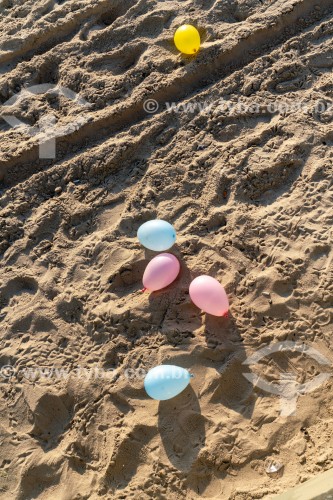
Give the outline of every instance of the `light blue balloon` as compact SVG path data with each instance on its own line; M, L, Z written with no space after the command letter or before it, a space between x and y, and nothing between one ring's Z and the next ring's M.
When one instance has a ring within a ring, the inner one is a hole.
M150 370L146 376L144 382L144 386L147 393L151 398L158 400L167 400L176 396L186 388L190 381L191 377L194 377L186 369L172 365L159 365Z
M156 219L147 222L141 225L138 230L137 235L139 240L142 245L151 250L158 251L164 251L172 247L176 240L176 232L171 224L163 220Z

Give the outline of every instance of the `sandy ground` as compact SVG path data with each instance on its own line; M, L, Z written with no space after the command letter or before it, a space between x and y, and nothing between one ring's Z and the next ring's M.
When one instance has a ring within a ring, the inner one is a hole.
M312 499L321 500L331 500L333 493L333 469L329 470L317 475L313 478L285 492L280 495L274 496L275 500L314 500Z
M261 348L287 341L311 346L332 362L332 219L333 111L324 106L333 100L333 0L193 0L189 1L121 0L1 0L0 5L0 104L28 87L45 84L72 90L87 102L51 93L29 94L27 89L5 112L30 126L39 125L43 116L51 116L68 132L56 141L56 159L39 159L39 138L0 119L0 237L1 269L0 284L1 366L12 365L1 371L0 428L0 491L3 499L179 499L211 498L241 500L269 498L333 466L333 439L332 378L325 379L316 390L298 397L296 415L280 415L280 397L255 386L243 375L247 372L278 383L282 373L292 373L301 384L333 369L300 352L280 352L267 356L255 365L244 367L243 361ZM152 295L140 293L142 273L153 252L145 252L136 239L138 225L152 218L163 218L175 225L179 237L173 251L181 260L181 277L167 289ZM159 403L146 397L141 373L162 362L187 367L195 375L190 387L172 401ZM224 283L232 304L228 320L203 315L191 302L187 290L192 277L208 273ZM173 31L186 21L198 26L204 44L196 58L179 55L172 42ZM264 470L271 458L285 464L282 473L272 478ZM155 98L160 108L154 113L146 113L144 102ZM273 112L269 106L278 102L289 103L284 112ZM59 376L53 371L31 376L32 371L39 368L64 370ZM166 109L171 102L181 105L178 109ZM198 103L208 103L209 107L198 109ZM289 107L301 102L298 111Z

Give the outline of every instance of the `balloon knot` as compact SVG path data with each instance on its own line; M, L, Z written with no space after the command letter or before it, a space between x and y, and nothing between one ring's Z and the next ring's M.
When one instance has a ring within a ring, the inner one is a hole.
M190 376L190 378L194 378L194 374L191 373Z
M227 310L227 312L223 314L223 317L227 319L229 318L229 313Z
M145 287L139 291L141 291L141 293L143 293L148 289Z

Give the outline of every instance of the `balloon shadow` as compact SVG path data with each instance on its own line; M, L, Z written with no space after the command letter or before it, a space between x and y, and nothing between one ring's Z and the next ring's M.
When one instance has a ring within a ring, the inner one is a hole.
M176 242L172 247L167 250L163 251L155 251L144 248L143 249L145 255L145 259L150 260L155 257L162 253L169 253L175 255L179 260L181 265L182 263L182 253L180 248L178 244Z
M151 321L155 328L165 335L170 344L173 345L181 343L181 339L190 338L194 337L193 331L201 326L201 319L199 310L193 304L189 299L189 285L191 281L191 271L187 266L182 255L180 248L176 245L166 252L176 255L180 263L180 272L175 281L168 286L159 291L155 291L149 294L149 300L151 315ZM146 259L150 259L150 254L146 251L145 255Z
M230 311L227 317L217 317L206 314L205 323L205 336L208 348L212 349L216 352L221 352L222 358L222 363L219 363L218 369L220 376L213 389L213 393L210 399L211 403L221 404L237 412L246 418L250 419L253 413L256 397L253 390L253 384L243 375L250 372L249 367L243 364L247 356L241 336L235 320Z
M165 451L171 463L179 470L186 472L190 470L193 463L196 459L200 450L205 444L205 419L201 414L199 402L193 389L190 384L183 392L176 397L166 401L160 401L158 415L158 427Z

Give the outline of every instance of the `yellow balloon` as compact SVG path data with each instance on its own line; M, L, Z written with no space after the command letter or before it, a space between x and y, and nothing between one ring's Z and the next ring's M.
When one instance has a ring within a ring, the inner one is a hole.
M198 30L194 26L190 25L181 25L176 31L174 37L174 42L178 50L185 54L189 54L193 55L193 54L197 53L200 47L200 36Z

